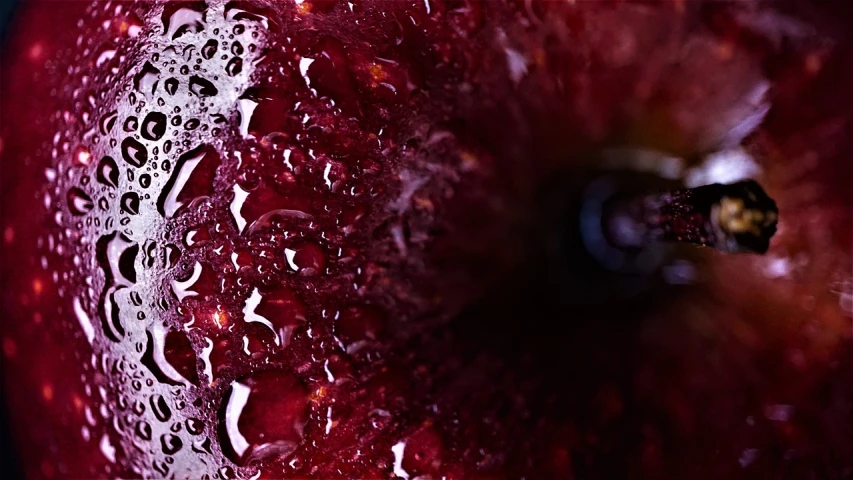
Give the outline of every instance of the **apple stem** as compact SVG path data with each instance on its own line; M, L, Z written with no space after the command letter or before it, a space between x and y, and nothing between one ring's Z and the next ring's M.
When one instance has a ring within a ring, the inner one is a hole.
M775 234L778 215L778 210L775 201L768 196L759 184L751 179L731 184L712 184L689 189L683 189L649 195L625 198L613 197L605 207L605 212L602 220L605 233L610 243L621 249L637 249L651 242L669 241L690 243L713 247L726 253L740 253L745 252L764 253L768 250L771 237Z

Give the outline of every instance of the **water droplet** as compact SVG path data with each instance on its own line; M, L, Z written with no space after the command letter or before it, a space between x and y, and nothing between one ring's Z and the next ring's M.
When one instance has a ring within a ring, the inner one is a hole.
M276 345L287 345L295 327L306 321L306 306L294 292L286 287L279 286L261 291L255 288L246 302L242 311L246 322L258 322L269 328L275 338Z
M212 454L211 442L210 438L205 438L202 440L193 442L192 449L194 452L202 454Z
M197 292L190 290L199 279L201 276L203 268L199 261L194 264L193 270L189 278L183 281L175 279L171 282L172 290L179 301L183 301L184 298L198 295Z
M130 38L134 38L138 36L142 29L143 23L135 13L129 13L126 18L125 22L122 25L126 27L126 31L122 28Z
M100 314L103 329L108 338L115 342L120 342L125 335L125 331L122 325L120 315L120 309L115 298L117 291L122 290L112 286L108 286L99 303Z
M129 116L126 120L123 126L124 131L128 133L135 132L138 127L138 119L134 116Z
M306 57L302 57L299 62L299 68L301 76L307 79L308 78L307 74L309 69L311 65L315 60L311 58ZM311 80L308 80L309 85Z
M283 196L267 185L263 184L248 192L238 185L234 186L235 197L230 206L230 210L241 234L247 224L249 233L255 232L269 225L270 221L277 217L300 219L309 219L313 217L307 212L307 202L301 199Z
M196 49L195 45L190 44L190 45L185 46L182 53L182 57L184 62L190 63L194 54Z
M162 19L164 24L163 28L166 36L172 39L175 39L187 33L198 33L204 29L204 2L194 2L190 4L179 4L171 8L165 8L163 12Z
M343 309L335 322L335 336L345 344L347 353L352 354L358 351L370 342L379 339L384 332L386 321L385 316L380 309L375 307L354 305Z
M199 227L187 231L184 238L184 243L186 247L195 247L206 244L211 239L209 231L206 227Z
M242 233L247 223L241 212L245 202L248 197L249 193L241 188L240 186L235 184L233 188L234 192L234 198L230 204L229 209L234 219L239 232Z
M145 95L153 95L156 91L157 86L160 74L160 70L153 66L150 62L146 62L143 66L142 70L135 76L133 81L135 89Z
M140 202L140 198L138 194L134 192L128 192L123 194L121 198L121 207L123 211L132 215L137 215L139 212Z
M73 159L76 165L84 166L88 166L91 162L91 154L89 150L81 146L74 150Z
M119 171L115 161L111 156L104 156L98 164L96 178L103 185L114 188L118 186L119 176Z
M217 95L218 91L214 84L208 80L196 75L189 78L189 88L191 92L201 97L209 97Z
M201 51L202 56L206 59L209 60L213 58L218 48L218 41L214 39L209 39L202 48Z
M190 381L168 361L166 356L167 338L167 332L165 327L160 324L155 324L150 330L146 332L147 340L147 345L146 350L142 357L142 362L161 383L172 385L189 385ZM173 335L171 340L174 348L175 339L182 335L185 340L187 335L180 333L174 332L169 332L169 335ZM193 354L192 359L192 370L194 374L195 367L194 362L195 358ZM186 362L181 362L182 369L186 371ZM191 347L187 341L187 345L192 353Z
M276 132L287 132L290 115L294 108L294 102L293 97L278 89L253 87L248 89L240 98L238 105L241 117L241 132L245 136L251 135L260 138Z
M161 394L155 394L150 397L149 402L155 417L158 421L166 423L171 417L171 411L166 401Z
M285 249L285 257L287 262L291 269L305 276L311 276L324 273L325 269L326 257L321 247L313 243L307 242Z
M246 20L256 22L268 29L270 25L270 18L274 18L275 14L268 8L253 4L253 3L242 1L232 1L227 4L225 8L225 16L228 21L235 21ZM235 25L235 34L239 34L236 30Z
M115 447L111 443L109 437L105 433L101 439L99 443L99 448L102 453L106 459L112 463L115 463L116 459L115 455L116 451Z
M99 129L102 135L108 135L112 130L116 122L118 115L117 111L113 110L105 114L100 118L99 123Z
M167 478L170 471L169 465L165 462L156 460L152 461L152 466L154 470L158 472L161 478Z
M177 435L171 434L165 434L161 436L161 448L164 454L168 455L172 455L176 453L182 449L183 443L181 439Z
M406 446L406 442L397 442L391 449L394 456L394 460L393 473L397 476L406 480L410 479L410 474L404 470L402 465Z
M174 78L168 78L164 83L165 89L169 95L174 95L177 90L179 85L179 81Z
M114 232L102 237L98 242L98 258L105 273L108 287L114 285L128 287L136 283L135 261L139 250L139 245L120 233Z
M163 250L163 265L164 269L170 269L176 265L181 256L180 249L176 246L172 244L167 244Z
M308 391L295 375L286 371L267 371L256 373L238 380L232 383L222 419L225 436L222 440L223 449L234 462L242 465L252 461L259 461L272 456L284 458L292 454L303 438L303 430L308 417Z
M144 421L140 421L136 423L135 432L136 436L145 441L150 441L152 437L152 430L151 425Z
M165 218L172 218L180 208L198 198L207 196L213 193L213 181L221 159L217 151L211 146L203 145L180 156L176 163L175 169L166 184L158 201L158 210Z
M167 118L165 114L158 112L150 112L143 121L141 133L142 137L148 140L155 141L160 140L166 132L167 124Z
M121 147L122 156L125 161L131 165L138 168L144 166L148 159L148 153L146 147L138 141L130 137L126 137L122 142Z
M67 194L67 200L71 213L75 215L84 215L91 211L94 207L94 204L91 198L82 190L76 187L72 187Z
M207 379L211 381L213 380L213 367L212 362L210 358L213 350L214 344L212 340L208 338L205 338L205 345L199 355L199 357L203 364L203 372Z
M204 429L204 424L201 420L194 418L190 418L185 421L187 431L192 435L198 435L202 433Z
M192 118L185 123L184 128L187 130L194 130L199 127L201 121L195 118Z
M252 123L253 115L258 105L258 102L250 98L240 98L238 102L238 106L240 118L240 124L239 131L244 138L250 137L250 127Z
M229 76L235 76L241 73L243 65L243 60L239 57L233 57L227 64L225 68L226 72Z
M242 55L244 51L243 47L241 43L237 41L235 41L232 45L231 50L232 54L236 56L240 56Z
M73 310L80 324L86 338L90 345L93 344L95 333L91 320L82 305L79 297L75 297L73 301Z
M103 51L98 57L95 63L96 67L101 67L115 57L116 51L112 49L108 49Z

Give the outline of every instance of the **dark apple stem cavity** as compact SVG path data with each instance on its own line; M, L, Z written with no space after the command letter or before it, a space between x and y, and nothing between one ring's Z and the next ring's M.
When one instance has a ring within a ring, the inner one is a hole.
M758 183L751 179L731 184L712 184L699 187L631 197L612 196L604 205L601 218L604 236L612 246L622 250L641 249L654 242L683 242L709 246L726 253L764 253L768 250L771 237L775 234L778 216L778 211L775 201L769 197Z

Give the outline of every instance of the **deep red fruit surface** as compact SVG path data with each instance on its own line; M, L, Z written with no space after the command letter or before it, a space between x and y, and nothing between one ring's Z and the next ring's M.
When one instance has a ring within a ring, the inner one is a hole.
M2 337L5 383L17 447L27 474L35 477L262 478L708 478L844 477L853 465L851 362L850 140L852 60L844 7L663 2L611 4L545 1L212 1L37 3L24 10L4 58L2 112ZM607 144L649 147L688 157L741 144L758 160L767 189L779 202L780 228L768 257L726 257L707 251L679 251L650 293L630 300L594 303L565 298L562 280L587 281L572 262L555 261L547 225L577 220L552 217L546 187L571 198L598 167L589 153Z

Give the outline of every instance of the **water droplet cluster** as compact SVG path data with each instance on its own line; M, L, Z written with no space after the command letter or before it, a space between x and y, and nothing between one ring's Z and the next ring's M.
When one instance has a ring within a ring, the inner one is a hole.
M479 273L484 263L471 255L494 232L489 214L501 209L483 189L456 189L463 175L473 176L495 159L476 146L464 146L441 103L472 87L457 73L470 59L451 48L455 41L475 35L483 28L483 11L476 4L394 3L394 8L343 1L274 2L210 0L131 4L100 2L89 9L61 97L69 103L51 119L57 131L48 148L51 154L42 201L51 218L38 245L45 277L37 290L55 286L59 304L74 327L67 333L91 351L83 381L89 391L79 403L86 420L83 440L96 442L112 473L120 476L232 478L266 474L272 478L339 475L370 478L391 475L437 475L445 442L426 419L438 414L424 392L423 369L403 348L393 352L388 310L418 333L417 320L434 315L438 321L467 294L468 267ZM452 224L482 236L436 249L442 268L464 272L455 276L424 266L433 241ZM120 17L96 35L86 25ZM377 43L354 41L362 31L371 31Z

